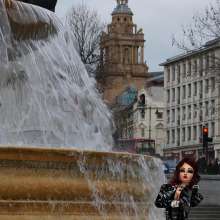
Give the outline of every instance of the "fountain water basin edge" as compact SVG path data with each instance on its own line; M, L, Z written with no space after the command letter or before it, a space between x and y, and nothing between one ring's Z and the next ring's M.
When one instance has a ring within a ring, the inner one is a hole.
M8 146L0 146L0 219L31 219L59 219L61 215L64 220L75 219L88 219L92 220L103 219L113 219L117 220L136 219L147 219L152 220L149 217L154 189L152 183L152 174L146 172L146 166L150 172L156 174L160 171L154 158L147 156L134 155L125 153L83 151L75 149L63 148L27 148Z

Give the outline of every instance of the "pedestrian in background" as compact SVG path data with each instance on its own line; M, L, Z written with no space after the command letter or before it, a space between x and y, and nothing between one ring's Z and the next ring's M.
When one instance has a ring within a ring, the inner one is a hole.
M215 161L214 166L215 174L220 174L220 168L218 158L216 158Z
M201 157L197 160L197 162L198 172L202 174L208 173L207 172L207 162L204 156L203 156Z

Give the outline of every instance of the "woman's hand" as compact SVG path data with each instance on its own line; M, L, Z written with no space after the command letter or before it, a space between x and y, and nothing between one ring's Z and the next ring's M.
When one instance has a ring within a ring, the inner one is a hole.
M174 200L179 200L180 199L180 195L184 187L182 186L178 186L175 193L174 198Z

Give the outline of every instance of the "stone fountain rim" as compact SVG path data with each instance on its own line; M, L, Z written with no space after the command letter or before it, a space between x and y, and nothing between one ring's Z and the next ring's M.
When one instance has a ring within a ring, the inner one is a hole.
M132 158L133 159L138 159L143 158L146 160L150 160L154 157L147 155L134 154L127 152L121 152L113 151L115 152L103 151L87 150L83 149L81 150L77 148L73 147L56 147L48 146L50 147L43 146L19 145L6 145L0 144L0 154L3 152L3 151L8 153L9 152L13 153L15 151L22 154L22 153L27 154L37 154L41 152L42 156L48 153L53 153L59 155L68 156L70 157L75 155L88 156L92 156L93 154L97 156L103 157L116 158L128 159ZM0 159L1 159L1 155L0 155Z

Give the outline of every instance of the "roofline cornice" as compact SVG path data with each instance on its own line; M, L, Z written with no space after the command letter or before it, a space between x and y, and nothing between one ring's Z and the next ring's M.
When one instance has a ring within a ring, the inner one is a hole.
M186 52L186 53L175 56L170 58L166 60L167 61L160 64L158 65L161 66L167 66L167 65L175 62L180 61L187 58L194 56L196 56L198 54L209 51L210 50L220 48L220 44L219 43L211 46L204 46L200 48Z

